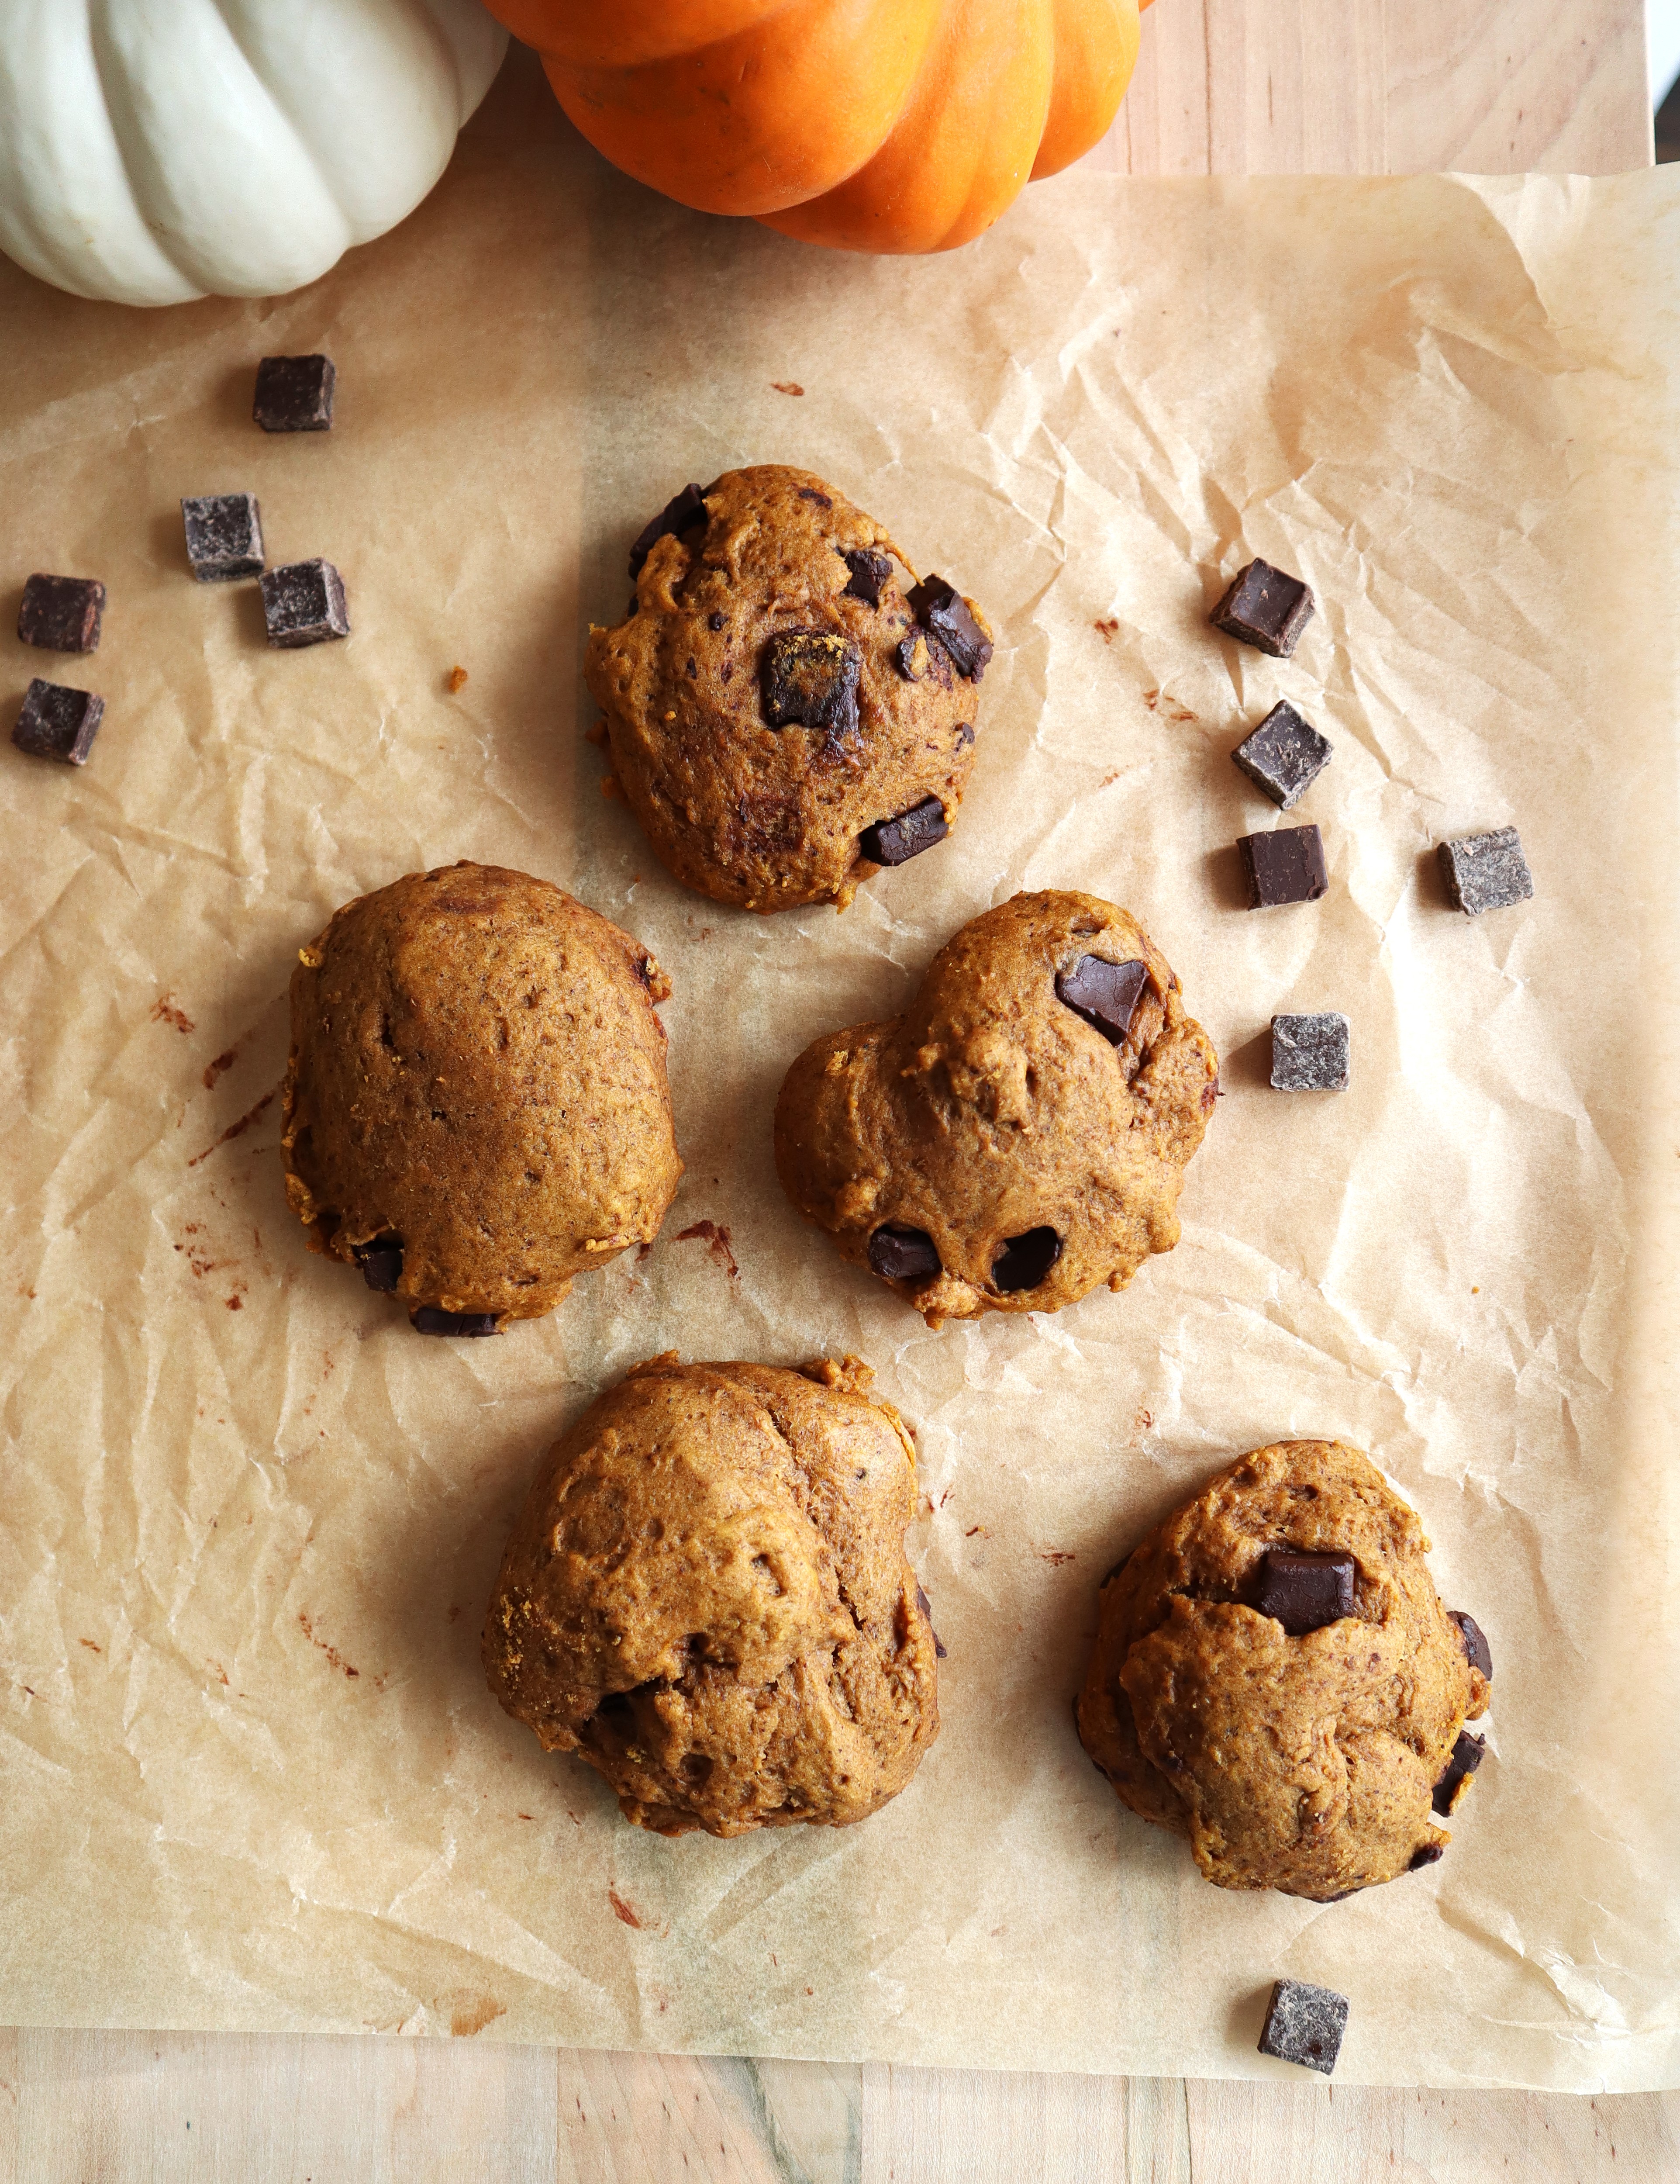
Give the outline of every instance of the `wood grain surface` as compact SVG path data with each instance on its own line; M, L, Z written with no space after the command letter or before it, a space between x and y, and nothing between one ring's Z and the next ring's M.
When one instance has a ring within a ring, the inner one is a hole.
M431 2184L470 2177L518 2184L1653 2184L1680 2176L1680 2095L1608 2098L1363 2090L1321 2083L1259 2084L1061 2077L563 2052L436 2042L0 2031L0 2184ZM1145 19L1143 54L1126 107L1091 164L1135 174L1570 170L1599 175L1649 164L1651 141L1641 0L1160 0Z

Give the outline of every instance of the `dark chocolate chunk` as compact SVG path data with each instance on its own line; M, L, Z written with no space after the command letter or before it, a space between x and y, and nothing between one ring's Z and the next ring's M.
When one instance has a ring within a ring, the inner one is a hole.
M1054 983L1058 998L1099 1032L1110 1044L1119 1045L1124 1039L1148 977L1147 966L1138 960L1117 964L1090 954L1078 958L1069 969L1058 974Z
M200 582L221 582L260 574L264 557L259 503L249 493L181 499L186 549L195 577Z
M485 1337L497 1334L501 1331L497 1313L456 1313L426 1306L415 1308L410 1314L411 1326L422 1334L443 1336Z
M259 361L253 414L254 421L268 432L316 432L331 429L337 371L331 360L321 354L292 357L268 356Z
M943 1271L937 1251L930 1235L917 1228L887 1224L876 1228L871 1236L868 1249L868 1260L871 1271L884 1279L920 1282L937 1275Z
M932 795L894 817L881 821L863 830L859 841L863 856L877 865L896 868L946 838L948 830L940 799Z
M854 734L858 726L859 655L848 640L835 632L803 628L778 632L767 640L759 662L763 715L770 726L779 728L792 725L825 729L839 735Z
M924 1591L919 1584L916 1588L916 1599L918 1607L927 1624L934 1641L936 1658L942 1659L947 1658L947 1652L932 1624L931 1604Z
M1245 869L1250 910L1317 900L1327 891L1327 874L1320 832L1316 824L1240 837L1238 846Z
M379 1294L391 1294L396 1291L403 1270L403 1242L400 1237L389 1234L351 1248L368 1289Z
M1006 1240L992 1264L991 1277L993 1285L1003 1292L1017 1292L1035 1289L1043 1281L1062 1255L1063 1243L1054 1228L1040 1226Z
M1279 702L1232 753L1233 763L1280 808L1288 810L1331 760L1332 746L1289 703Z
M275 648L296 648L348 636L350 629L342 582L335 566L323 559L287 565L262 575L260 583L269 644Z
M11 740L20 751L79 766L86 762L103 715L104 699L97 695L36 678L31 681Z
M1238 574L1210 617L1213 624L1225 633L1279 658L1291 655L1316 605L1313 593L1306 583L1257 558Z
M975 741L975 730L971 724L959 724L956 733L954 749L960 750Z
M843 556L852 573L842 595L858 599L872 607L879 606L881 592L891 572L891 557L875 549L847 549Z
M1338 1011L1299 1016L1277 1016L1271 1018L1272 1056L1271 1082L1273 1089L1289 1090L1342 1090L1349 1083L1350 1037L1349 1020Z
M27 578L18 621L19 640L34 647L65 653L90 654L97 649L107 594L104 584L98 580L36 573Z
M1486 1740L1462 1730L1458 1736L1446 1768L1434 1786L1432 1800L1432 1808L1437 1814L1444 1817L1451 1814L1461 1794L1462 1786L1476 1773L1486 1754Z
M932 575L917 584L908 594L908 602L919 623L939 640L963 677L978 682L993 655L993 647L964 599L946 579Z
M903 679L912 682L920 681L929 671L931 665L928 641L926 633L917 629L903 638L894 650L894 664Z
M1408 1863L1408 1871L1417 1871L1438 1860L1444 1856L1445 1845L1432 1841L1420 1846Z
M661 537L680 534L707 521L704 488L691 482L641 531L630 549L629 572L632 581L637 577L652 547Z
M1334 1992L1285 1978L1274 1983L1258 2052L1329 2075L1332 2074L1349 2014L1349 2001Z
M1456 1624L1468 1663L1490 1682L1494 1673L1489 1644L1480 1627L1468 1613L1461 1611L1447 1611L1449 1620Z
M1354 1615L1356 1562L1352 1553L1273 1549L1262 1557L1257 1606L1260 1613L1279 1621L1288 1635L1299 1636Z
M1453 904L1471 916L1533 899L1533 885L1516 828L1507 827L1440 844L1437 854Z
M722 632L726 625L726 616L720 611L714 610L708 615L708 627L714 632Z

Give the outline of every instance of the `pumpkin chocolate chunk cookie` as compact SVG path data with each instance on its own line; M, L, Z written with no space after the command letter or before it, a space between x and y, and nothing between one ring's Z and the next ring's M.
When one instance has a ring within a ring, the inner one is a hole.
M482 1656L492 1691L548 1749L577 1753L605 1777L633 1823L670 1836L701 1828L721 1837L798 1822L841 1826L865 1819L904 1788L937 1732L936 1640L903 1544L914 1506L914 1451L897 1412L868 1394L871 1371L854 1357L790 1371L742 1362L681 1364L674 1352L648 1360L601 1397L552 1451L509 1539L485 1624Z
M1203 1875L1223 1887L1266 1888L1326 1902L1436 1861L1451 1839L1432 1819L1453 1811L1483 1755L1483 1741L1463 1729L1488 1703L1493 1667L1486 1640L1470 1616L1443 1610L1424 1558L1429 1546L1416 1514L1360 1451L1338 1443L1296 1440L1248 1454L1144 1539L1102 1585L1098 1637L1075 1713L1082 1742L1124 1803L1143 1818L1187 1836Z
M883 1279L933 1323L988 1311L1051 1311L1076 1301L1101 1282L1120 1290L1149 1254L1171 1250L1179 1239L1177 1206L1186 1165L1202 1140L1217 1092L1217 1057L1204 1031L1185 1011L1177 977L1136 920L1118 906L1082 893L1022 894L964 926L935 959L904 1015L838 1031L813 1043L789 1069L776 1107L774 1156L785 1192L806 1218L832 1233L843 1255Z
M916 582L905 557L880 526L819 477L795 469L766 465L726 474L704 489L691 484L647 526L631 554L636 594L622 623L590 631L586 679L604 714L614 777L657 854L678 879L715 900L764 913L828 900L843 910L861 882L933 846L950 831L973 760L978 688L993 646L981 610L938 576Z
M544 1315L567 1295L573 1279L656 1234L683 1170L674 1141L663 1029L655 1009L670 990L655 961L627 933L548 883L516 872L465 862L403 878L339 908L320 938L301 950L291 988L292 1048L283 1089L287 1200L309 1228L310 1248L359 1267L368 1286L405 1303L421 1333L494 1334L505 1319Z

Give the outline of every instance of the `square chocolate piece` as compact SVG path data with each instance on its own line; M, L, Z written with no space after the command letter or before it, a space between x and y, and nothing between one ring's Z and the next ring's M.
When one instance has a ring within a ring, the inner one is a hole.
M1437 1815L1449 1817L1460 1800L1463 1786L1478 1769L1486 1754L1486 1738L1460 1730L1448 1763L1432 1791L1432 1807Z
M484 1338L497 1335L502 1331L498 1313L451 1312L440 1307L424 1306L414 1308L410 1314L410 1323L416 1331L431 1335L453 1337Z
M97 649L100 640L103 614L107 597L105 585L97 580L36 573L27 580L18 619L19 640L34 647L65 653L88 654Z
M255 496L246 493L183 499L181 503L185 527L186 549L195 577L201 582L229 581L260 573L265 562L259 510Z
M1440 844L1438 853L1444 877L1454 905L1471 916L1533 899L1533 885L1516 828L1507 827Z
M939 641L963 677L978 682L993 655L993 647L961 594L944 578L932 575L918 583L907 595L909 604L919 624Z
M342 583L337 568L323 559L284 566L263 574L260 582L269 644L277 648L297 648L348 636L350 630Z
M872 549L850 549L843 553L851 575L841 596L855 598L873 607L879 607L881 591L891 575L891 559L886 553Z
M254 421L268 432L320 432L331 428L337 370L330 359L319 354L294 357L264 357L258 365L253 414Z
M932 795L902 813L865 827L859 837L859 848L864 857L887 868L900 866L946 838L948 829L939 798Z
M1349 2000L1334 1992L1285 1978L1274 1984L1258 2049L1263 2053L1329 2075L1332 2074L1349 2014Z
M1327 873L1320 831L1316 824L1242 837L1238 844L1247 879L1250 909L1285 905L1321 899L1327 890Z
M1301 1636L1355 1614L1356 1561L1351 1553L1274 1549L1262 1557L1257 1607L1260 1613L1277 1620L1290 1636Z
M1345 1015L1332 1011L1305 1016L1275 1016L1271 1020L1272 1051L1271 1088L1286 1091L1347 1089L1349 1080L1349 1025Z
M759 664L763 716L776 729L792 725L825 729L841 736L854 734L859 726L858 694L859 660L856 649L843 636L832 632L804 628L776 632L767 640Z
M1263 793L1282 809L1289 809L1329 762L1333 753L1331 744L1287 702L1279 702L1232 753L1233 762Z
M1305 582L1257 559L1239 572L1210 616L1211 623L1225 633L1276 657L1290 657L1316 605L1313 593Z
M99 696L36 678L31 682L11 740L20 751L79 766L86 762L103 715L104 699Z

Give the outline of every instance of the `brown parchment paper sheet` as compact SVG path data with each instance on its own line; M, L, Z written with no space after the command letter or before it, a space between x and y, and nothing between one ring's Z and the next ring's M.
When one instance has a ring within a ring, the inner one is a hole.
M0 498L7 707L38 671L101 690L107 720L84 772L0 752L6 1173L0 1513L0 2022L440 2031L582 2044L1215 2075L1272 2072L1253 2047L1271 1979L1301 1975L1352 1997L1343 2079L1622 2089L1677 2084L1674 1436L1676 984L1677 191L1674 179L1154 183L1076 176L1035 187L982 243L936 262L854 261L684 212L612 176L572 138L517 55L432 200L298 297L138 314L70 300L0 266ZM509 1518L547 1443L632 1361L662 1349L778 1361L857 1351L916 1427L924 1508L910 1543L946 1641L941 1739L910 1791L862 1828L670 1843L630 1830L591 1773L542 1753L484 1690L477 1632ZM290 967L337 903L406 872L467 855L550 876L631 928L663 961L684 1185L654 1254L583 1281L558 1315L483 1344L426 1342L344 1271L309 1257L281 1196L277 1104ZM1491 1754L1438 1866L1333 1908L1211 1889L1177 1841L1122 1813L1071 1729L1099 1575L1142 1529L1237 1452L1283 1435L1341 1435L1368 1448L1424 1513L1443 1596L1483 1621L1497 1659ZM896 1009L956 925L1021 887L1097 890L1144 918L1225 1056L1226 1096L1188 1180L1179 1249L1060 1316L927 1329L798 1223L773 1181L768 1121L784 1067L820 1030ZM950 843L832 911L757 921L681 893L600 786L578 666L587 621L622 612L629 538L682 482L769 459L828 475L997 622L971 789ZM197 587L183 563L178 497L246 488L260 495L271 562L325 554L343 571L355 632L347 644L270 655L254 586ZM1232 843L1275 820L1227 753L1281 694L1330 735L1336 758L1293 816L1323 827L1332 886L1317 906L1243 911ZM1225 644L1204 618L1230 572L1257 552L1306 575L1322 604L1293 663ZM1517 823L1536 878L1532 905L1471 922L1445 907L1432 857L1443 835ZM102 575L111 602L94 660L29 655L9 627L31 568ZM1353 1020L1352 1089L1291 1099L1266 1089L1269 1015L1328 1006ZM332 434L268 439L248 419L255 358L323 347L339 365Z

